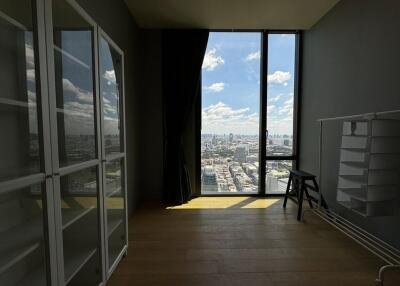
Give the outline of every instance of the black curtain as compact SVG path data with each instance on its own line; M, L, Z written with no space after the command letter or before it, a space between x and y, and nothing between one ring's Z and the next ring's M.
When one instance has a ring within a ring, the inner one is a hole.
M192 191L183 147L183 137L187 121L195 103L196 99L200 92L200 86L201 68L207 44L209 32L208 30L164 30L162 34L162 73L163 97L164 165L164 201L169 204L173 205L185 203L190 199Z

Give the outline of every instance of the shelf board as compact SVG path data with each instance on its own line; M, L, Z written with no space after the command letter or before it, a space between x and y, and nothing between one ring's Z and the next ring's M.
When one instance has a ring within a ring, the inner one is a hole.
M338 201L339 204L348 209L351 209L351 203L348 201Z
M0 104L1 104L18 107L29 108L36 108L36 103L30 102L32 103L18 100L4 98L0 98Z
M369 150L369 148L365 147L366 148L350 147L340 147L341 150L346 150L358 152L368 153L369 152L365 152Z
M63 209L63 215L62 213L63 223L63 231L74 223L78 221L97 207L93 206L92 207L80 209L78 210L73 210Z
M363 212L358 209L354 208L351 206L351 202L339 201L338 202L339 204L348 209L355 212L356 213L364 217L367 217L367 214Z
M364 189L352 189L354 190L348 189L349 190L338 189L343 192L350 197L365 202L367 202L366 190ZM362 194L363 192L364 194L364 195Z
M107 228L108 236L111 236L114 231L123 223L124 213L122 210L121 211L117 211L113 212L107 216ZM108 212L110 212L109 210Z
M39 286L46 285L46 275L45 266L43 265L37 268L36 268L30 272L19 282L14 286L24 286L28 285L33 286Z
M0 236L0 253L2 253L0 260L0 273L5 271L23 259L28 255L34 251L39 248L44 236L43 233L42 226L43 222L41 216L33 219L29 220L6 231ZM13 249L15 251L10 252L9 249Z
M367 213L362 211L359 209L355 208L351 208L351 210L360 215L364 217L367 217Z
M108 193L105 195L109 198L112 197L116 194L122 191L120 190L123 188L119 187L117 188L109 193Z
M75 276L90 259L96 254L97 250L97 248L89 249L82 249L82 247L75 247L75 248L64 250L64 263L65 281L65 285L67 285ZM69 253L68 257L66 257L65 253Z
M17 249L5 252L6 253L2 252L2 254L0 257L0 275L32 253L40 247L40 244L41 243L37 242Z
M340 177L367 177L367 174L365 173L363 174L339 174Z

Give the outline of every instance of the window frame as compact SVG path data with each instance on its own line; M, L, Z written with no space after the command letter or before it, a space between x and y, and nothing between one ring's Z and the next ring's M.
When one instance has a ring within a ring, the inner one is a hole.
M260 93L259 139L259 181L258 186L259 190L257 194L245 193L241 193L229 194L225 193L219 194L201 194L201 140L202 118L202 94L201 83L202 79L200 75L199 94L195 109L196 115L196 154L197 165L196 172L196 192L193 196L203 196L207 197L218 196L254 196L256 197L281 196L285 194L276 194L268 193L266 189L266 167L267 161L293 161L293 169L298 169L299 165L298 162L299 158L300 142L300 109L301 97L300 93L301 89L301 36L302 34L300 30L279 30L257 29L211 29L209 33L226 32L233 32L237 33L244 32L257 32L261 34L261 43L260 50L261 54L260 67ZM268 36L271 34L295 34L295 65L293 105L293 151L292 155L276 156L268 156L266 152L266 146L267 140L266 136L267 126L267 105L268 93L267 89L268 85L266 80L268 73Z

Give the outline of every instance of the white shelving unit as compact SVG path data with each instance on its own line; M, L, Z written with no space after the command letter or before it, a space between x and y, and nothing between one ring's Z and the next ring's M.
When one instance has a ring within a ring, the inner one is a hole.
M18 9L14 9L19 2L6 1L0 8L0 55L2 82L0 93L0 133L4 135L0 139L0 236L0 286L82 286L95 286L104 285L127 250L127 224L124 89L124 56L122 50L104 33L93 19L73 0L27 0ZM108 64L107 71L113 71L116 76L114 80L100 70L104 62ZM118 99L106 102L103 96L108 93ZM108 51L102 53L100 39L107 43ZM110 178L114 183L109 186Z
M400 124L398 120L382 119L372 119L368 120L360 120L346 121L343 123L338 183L337 190L337 201L344 206L363 216L367 217L387 215L392 215L395 210L394 200L398 197L400 191L399 186L398 179L400 175Z

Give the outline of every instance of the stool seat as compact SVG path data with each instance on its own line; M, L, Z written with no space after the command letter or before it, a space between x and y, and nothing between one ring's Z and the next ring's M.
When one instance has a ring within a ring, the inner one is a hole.
M290 173L294 176L303 178L307 180L314 179L316 176L312 174L308 173L304 171L298 170L290 170Z

